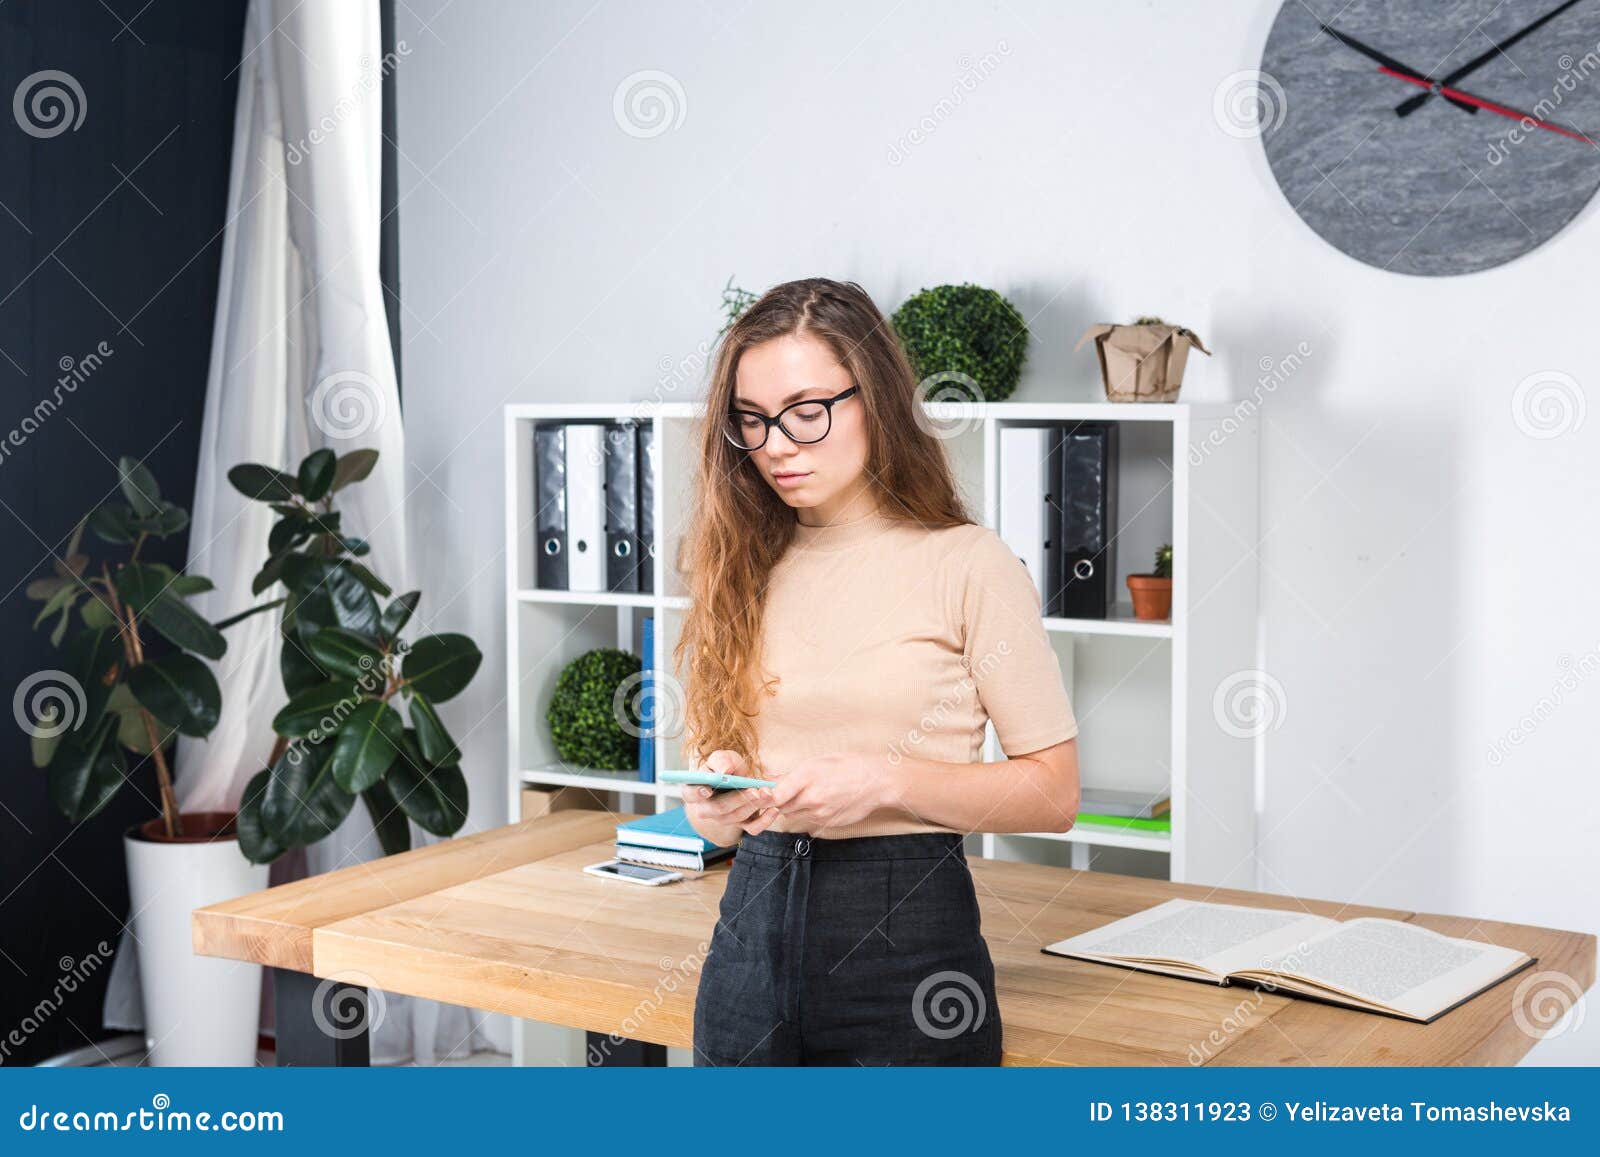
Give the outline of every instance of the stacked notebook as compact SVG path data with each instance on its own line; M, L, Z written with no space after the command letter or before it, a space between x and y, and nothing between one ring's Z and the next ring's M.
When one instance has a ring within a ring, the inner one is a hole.
M1171 833L1171 800L1168 794L1107 789L1083 788L1080 793L1080 803L1076 823L1100 827Z
M616 829L616 858L627 862L678 870L703 871L709 866L732 855L736 849L732 846L720 847L704 839L689 824L685 811L681 807L618 825Z

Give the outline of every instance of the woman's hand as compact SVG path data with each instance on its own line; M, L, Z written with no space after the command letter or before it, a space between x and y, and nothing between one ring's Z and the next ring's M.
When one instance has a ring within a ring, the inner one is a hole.
M806 760L775 776L777 785L768 792L786 823L814 835L824 835L827 830L851 826L892 805L898 796L894 777L881 761L848 754L833 754Z
M718 846L730 846L737 843L741 833L753 835L765 830L779 815L772 807L772 789L758 788L717 791L699 785L684 785L681 794L690 823L702 836ZM740 754L731 750L718 750L705 759L705 770L724 774L749 775L746 763Z

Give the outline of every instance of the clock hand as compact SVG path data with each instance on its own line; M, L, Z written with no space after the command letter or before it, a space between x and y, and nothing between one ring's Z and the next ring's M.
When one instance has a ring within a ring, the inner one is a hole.
M1600 144L1585 134L1513 108L1492 102L1463 91L1440 84L1437 89L1441 96L1470 104L1518 121L1529 121L1535 126L1574 139L1580 140L1600 149ZM1383 73L1432 90L1434 86L1425 79L1384 66L1378 70Z
M1394 74L1419 83L1431 90L1435 82L1429 77L1337 30L1326 24L1321 24L1320 29L1347 46L1377 62L1383 68L1389 70ZM1469 103L1454 100L1447 97L1451 102L1469 113L1476 113L1478 109Z
M1578 2L1578 0L1568 0L1503 41L1499 43L1442 78L1440 84L1452 85L1514 45ZM1432 94L1429 92L1415 95L1396 107L1397 114L1403 117L1409 115L1424 104Z

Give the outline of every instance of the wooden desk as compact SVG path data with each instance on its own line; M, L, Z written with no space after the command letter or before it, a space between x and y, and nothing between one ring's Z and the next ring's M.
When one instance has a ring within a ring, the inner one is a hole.
M1514 1063L1536 1042L1515 1023L1513 997L1521 980L1541 971L1562 973L1583 990L1594 982L1596 938L1591 934L1170 883L1103 873L973 859L984 932L996 963L1007 1064L1138 1065L1421 1065ZM269 965L276 970L280 1063L366 1063L365 1033L327 1005L369 986L665 1046L691 1046L694 991L726 876L725 868L663 888L647 889L583 875L578 868L609 857L616 816L572 810L269 889L194 911L194 951ZM1174 897L1306 911L1342 918L1369 915L1410 921L1443 932L1517 947L1539 962L1426 1026L1239 987L1226 988L1045 955L1039 948Z

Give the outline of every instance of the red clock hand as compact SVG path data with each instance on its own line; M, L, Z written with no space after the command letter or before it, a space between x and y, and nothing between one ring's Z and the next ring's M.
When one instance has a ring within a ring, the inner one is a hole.
M1442 85L1435 86L1422 78L1381 65L1379 72L1432 91L1437 91L1440 95L1458 100L1518 121L1527 121L1538 127L1600 148L1600 144L1585 134L1513 108L1495 103L1454 88Z

